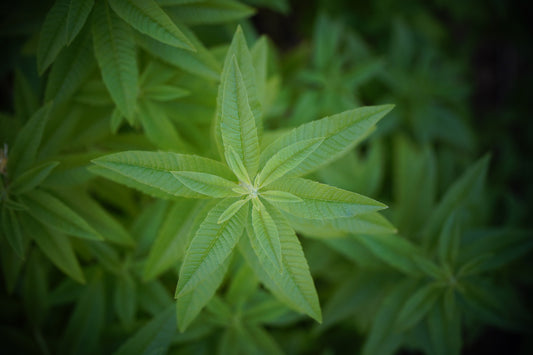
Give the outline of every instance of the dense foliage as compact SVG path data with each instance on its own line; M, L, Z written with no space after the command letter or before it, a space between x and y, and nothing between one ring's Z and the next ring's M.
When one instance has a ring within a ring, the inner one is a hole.
M41 2L27 0L6 5L0 30L6 54L0 70L9 100L2 102L0 121L0 246L1 268L0 304L2 349L7 353L42 354L214 354L340 353L387 354L410 351L442 355L482 351L488 328L496 339L513 338L513 345L501 350L528 353L533 346L525 340L531 329L531 259L533 242L524 211L532 198L527 172L513 164L528 160L523 146L502 128L479 121L475 114L487 111L469 79L476 75L470 64L485 25L496 11L513 11L492 1L482 12L468 2L372 1L289 2L284 0L60 0ZM454 43L453 33L463 22L472 27L460 44ZM519 99L514 107L504 107L496 123L521 111Z

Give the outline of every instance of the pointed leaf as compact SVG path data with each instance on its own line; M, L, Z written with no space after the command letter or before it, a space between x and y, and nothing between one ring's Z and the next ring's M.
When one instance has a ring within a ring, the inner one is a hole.
M57 0L47 14L40 32L37 54L37 61L39 74L43 74L49 65L53 62L60 51L67 43L67 27L66 25L68 17L69 7L70 0Z
M61 201L50 194L41 190L35 190L30 194L24 195L21 199L28 207L28 213L33 217L45 225L59 232L87 239L96 240L104 239L81 217Z
M294 143L289 146L282 149L270 158L265 164L262 170L259 174L255 183L258 186L266 186L280 178L294 169L321 145L324 140L323 138L316 138L314 139L304 140Z
M297 196L291 193L283 191L269 190L265 191L260 191L260 196L272 202L280 202L285 203L298 202L302 202L303 200Z
M95 55L101 70L103 80L113 100L119 109L131 123L133 120L138 92L138 71L135 47L135 41L130 27L116 15L112 12L107 3L103 1L98 1L95 5L93 17L93 22L92 27Z
M300 243L294 232L285 219L275 208L267 209L277 224L281 247L283 268L281 272L262 249L254 249L250 243L248 238L241 238L240 249L247 261L263 284L281 301L296 311L304 313L321 322L321 313L318 298L310 271Z
M386 208L386 206L376 201L364 196L351 192L302 178L282 178L271 184L268 189L284 191L288 192L302 199L302 202L273 202L276 206L293 215L310 219L321 219L350 217L359 214L371 212Z
M185 96L189 95L188 91L179 87L168 85L163 84L161 85L153 86L149 87L144 90L144 94L146 97L156 101L172 101Z
M442 264L446 263L451 266L455 264L455 262L459 249L459 245L461 241L460 236L461 238L459 227L454 213L446 220L438 240L438 254L439 260Z
M25 119L31 116L39 107L39 100L34 90L28 81L28 80L22 71L16 68L14 72L13 93L14 112L16 117ZM8 120L12 122L16 120ZM6 119L3 116L2 119Z
M114 303L113 303L115 311L122 324L127 328L131 327L135 319L135 314L137 309L136 290L136 286L134 281L130 275L125 273L116 277L114 295Z
M364 107L348 111L302 125L280 137L266 148L261 154L261 165L263 165L281 149L304 139L324 138L323 143L299 165L297 169L292 170L288 176L299 176L307 174L328 163L336 159L352 148L369 134L377 122L390 111L394 107L391 105L376 106Z
M66 22L66 30L67 44L70 45L74 39L78 34L84 25L91 11L94 4L94 0L69 0L67 17Z
M249 202L249 198L246 198L238 200L230 205L220 216L217 222L218 224L223 223L232 217L248 202Z
M219 24L244 18L251 16L255 12L252 8L234 0L210 0L200 2L184 3L179 6L174 7L170 7L166 9L172 19L189 25L210 24Z
M60 162L48 162L39 165L25 172L16 178L10 185L10 189L13 194L19 194L27 192L39 185L47 178L52 171Z
M233 182L216 175L191 171L172 171L171 173L185 186L194 191L211 197L218 198L233 196L237 196L237 194L231 190L239 185Z
M182 48L193 51L195 50L193 46L188 39L176 25L160 7L154 0L109 0L109 3L113 10L125 21L134 28L139 31L152 37L156 40L175 47Z
M182 139L179 135L174 125L160 104L144 100L138 105L140 120L146 135L153 144L159 148L167 150L182 151L186 150Z
M8 242L11 247L15 252L19 259L25 259L26 243L25 236L23 233L20 223L19 218L16 213L12 210L2 206L1 213L1 219L2 225L3 235Z
M433 283L430 283L418 289L405 303L398 316L397 323L402 330L408 329L417 324L432 308L442 292L442 287Z
M241 156L237 153L233 147L228 146L225 151L225 155L226 161L228 165L240 182L245 183L251 186L252 184L251 180L242 160Z
M50 233L47 228L28 216L23 219L23 225L27 232L37 244L39 248L50 260L58 268L73 279L80 283L85 283L84 275L72 247L69 239L60 233Z
M180 275L176 291L176 297L180 297L192 292L201 284L208 280L211 276L230 256L243 231L245 219L247 211L243 208L231 218L221 224L217 223L222 213L236 200L232 199L225 199L220 202L210 211L205 219L200 226L187 251L180 271Z
M282 262L282 258L280 238L276 224L266 209L263 204L259 204L259 209L252 208L252 218L253 232L249 235L252 246L256 250L262 247L263 253L258 254L258 256L264 253L269 258L271 263L276 266L278 270L282 270L283 267Z
M227 147L232 147L241 159L248 172L249 176L254 176L257 172L259 161L259 143L255 121L249 102L245 84L236 59L235 57L229 64L229 68L224 68L225 74L222 80L221 86L222 90L221 107L221 119L220 123L221 127L222 141L226 151Z
M36 158L38 149L40 145L45 125L48 119L51 106L52 105L48 104L39 109L27 122L18 134L13 146L10 151L8 163L8 169L11 173L11 177L15 178L19 175L34 163Z
M137 189L154 196L162 198L174 198L179 196L197 198L201 198L206 196L191 190L179 182L169 171L194 171L217 175L232 180L233 175L226 166L219 162L209 159L196 156L171 153L130 151L103 156L93 161L99 169L93 171L115 181Z

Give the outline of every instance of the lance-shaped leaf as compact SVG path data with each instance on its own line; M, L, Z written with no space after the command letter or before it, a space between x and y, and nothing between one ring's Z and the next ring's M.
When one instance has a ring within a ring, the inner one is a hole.
M132 277L128 273L124 273L117 276L115 283L113 302L114 308L117 315L122 324L126 327L130 327L134 321L135 315L137 308L137 302L136 298L137 296L135 283Z
M135 47L135 41L130 27L114 13L104 1L98 1L95 5L92 28L94 46L96 58L101 69L103 80L110 94L117 106L130 122L133 122L133 117L135 110L138 91L138 71Z
M70 98L79 88L89 76L95 65L95 61L93 53L93 47L89 36L90 31L85 31L71 44L62 51L53 65L48 78L45 93L45 101L49 101L53 99L55 104L62 102Z
M259 208L252 207L251 220L253 228L253 233L249 233L250 241L256 251L260 247L264 252L258 255L258 256L264 253L270 260L272 264L276 266L279 271L283 269L282 261L281 244L278 229L275 222L262 203L259 203Z
M438 241L438 246L437 251L440 263L443 264L448 263L449 266L454 265L456 259L458 254L459 248L461 233L455 213L452 213L446 221L440 234Z
M229 145L225 151L225 155L226 161L228 165L240 182L246 183L251 186L252 184L251 180L242 160L241 156Z
M269 159L259 174L255 183L256 186L266 186L280 178L295 168L301 163L314 151L320 146L324 139L322 138L314 138L316 139L302 140L282 149Z
M47 14L40 33L39 42L37 50L37 58L38 70L40 74L44 73L48 66L53 62L60 51L67 43L67 30L66 23L68 18L69 6L70 0L58 0L52 7Z
M140 102L138 107L139 111L139 117L145 133L149 140L155 145L161 149L168 150L178 150L183 151L185 150L185 146L175 127L167 115L166 111L159 105L149 101L145 100Z
M2 223L0 230L1 233L3 230L3 235L17 255L20 259L24 259L25 255L26 243L25 236L21 227L18 215L12 210L2 206L0 220Z
M51 105L47 104L39 109L29 120L18 134L10 153L8 163L8 169L11 173L11 177L16 177L32 165L36 158L38 149L41 143L45 125L48 119Z
M240 249L247 261L263 284L281 301L294 310L307 314L318 321L321 322L321 313L318 298L308 266L300 243L294 232L281 213L274 208L267 208L273 219L276 221L281 245L283 267L281 272L268 256L261 248L255 250L250 243L248 238L242 238L239 245ZM252 233L251 226L247 226L247 232Z
M261 154L261 165L263 165L273 156L279 151L285 147L305 139L320 138L324 138L323 143L296 168L291 171L287 176L299 176L307 174L328 163L336 159L353 147L370 133L375 124L394 107L391 105L376 106L364 107L348 111L302 125L285 134L268 146Z
M173 176L169 171L194 171L217 175L229 179L234 178L232 173L223 163L206 158L190 155L160 152L151 152L131 151L113 154L101 157L92 161L98 166L93 171L110 179L134 188L154 196L167 199L178 197L206 198L205 196L189 189Z
M239 211L231 218L222 223L218 224L218 220L222 213L236 200L232 199L225 199L215 206L208 214L205 220L202 222L187 251L180 271L180 275L176 291L176 297L181 297L193 291L216 271L230 256L243 231L247 210L243 208Z
M125 21L135 29L152 37L158 41L177 47L195 51L194 47L183 33L154 0L109 0L109 3L113 10Z
M85 283L84 275L75 254L70 241L67 237L60 233L50 233L48 229L34 219L26 215L24 215L22 220L23 226L38 246L41 251L49 258L52 263L67 275L73 279L81 283Z
M222 223L226 221L239 211L250 199L249 198L245 198L236 201L229 206L220 216L217 222L218 223Z
M210 24L220 24L241 19L250 16L254 13L254 9L235 0L210 0L208 1L195 2L188 1L177 6L173 6L166 9L172 19L189 25Z
M222 109L224 94L224 84L229 71L233 64L234 58L236 59L238 66L245 84L248 102L254 118L258 136L260 136L262 131L262 114L261 105L257 95L257 91L255 83L256 79L255 71L251 54L247 46L243 32L240 26L236 30L230 46L227 52L221 78L217 99L217 107L215 123L215 138L220 154L224 156L224 151L221 128L222 117Z
M283 202L287 203L294 202L299 202L303 201L303 200L295 195L288 192L282 191L270 190L266 190L268 191L261 191L260 193L261 197L262 197L272 202Z
M259 141L254 117L249 103L247 90L242 75L235 57L231 61L221 84L222 90L221 109L221 128L222 140L225 150L230 148L234 149L243 162L250 176L254 176L257 172L259 161Z
M419 288L405 303L398 315L397 322L398 327L403 330L407 330L419 322L428 312L432 308L439 297L443 292L443 287L435 283L431 283Z
M351 192L313 181L301 178L281 178L268 187L274 190L286 191L302 199L302 202L292 202L288 203L280 202L273 202L276 206L289 213L303 218L314 219L342 218L364 213L373 212L387 207L386 206L370 198Z
M94 0L68 0L68 11L66 21L66 36L67 44L70 45L74 39L78 34L81 30L87 19L91 11L94 4Z
M103 238L81 217L61 201L50 194L41 190L35 190L30 194L21 196L21 200L28 206L28 213L37 220L49 227L57 231L82 238L94 240L102 240Z
M39 165L25 172L15 179L10 186L11 192L15 194L20 194L31 190L40 184L51 172L59 163L57 162L48 162Z
M171 173L184 185L190 189L199 193L216 198L220 198L234 196L239 196L232 189L238 186L237 184L233 182L216 175L192 171L172 171Z
M174 86L170 85L161 84L161 85L152 86L148 87L144 90L144 94L146 97L156 101L171 101L189 95L188 91L179 87Z

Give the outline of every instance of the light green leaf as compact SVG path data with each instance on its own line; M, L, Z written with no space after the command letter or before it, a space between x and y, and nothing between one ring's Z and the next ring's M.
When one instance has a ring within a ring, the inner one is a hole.
M230 256L243 231L247 210L243 208L231 218L221 224L217 223L222 213L235 201L232 199L224 199L213 208L202 223L196 233L187 251L180 271L180 275L176 291L176 297L179 298L196 290L200 284L205 283L211 276Z
M233 147L227 146L225 151L225 155L226 161L228 165L240 182L247 183L250 187L252 184L251 180L242 160L241 156L237 153ZM247 190L243 187L242 192Z
M136 354L149 355L165 353L168 349L176 332L176 319L174 305L168 307L147 323L142 327L125 342L121 346L113 355L129 355Z
M16 178L10 185L10 189L13 194L21 194L29 191L38 186L41 182L47 178L52 171L60 162L48 162L38 165L31 169L26 171Z
M271 263L276 266L279 271L283 269L282 261L281 244L277 226L275 222L261 202L258 208L253 207L251 209L253 232L249 234L250 242L255 251L256 250L261 247L263 253L258 253L258 258L264 253L270 260Z
M242 238L239 245L240 249L247 261L263 284L281 301L296 311L304 313L321 322L321 313L318 298L308 266L299 241L294 232L285 219L275 208L267 209L277 224L281 247L283 268L281 272L262 249L254 249L250 243L248 238ZM254 232L248 229L248 233ZM259 258L256 253L260 255Z
M110 179L134 188L154 196L167 199L179 197L204 198L205 195L192 191L177 180L169 171L196 171L220 176L230 180L234 177L231 172L223 163L206 158L196 156L161 152L128 151L109 155L93 160L99 169L93 171Z
M164 150L185 151L185 146L175 127L160 104L144 100L138 104L139 117L145 133L149 140L156 146Z
M137 308L137 302L136 297L137 295L135 282L129 274L124 273L115 278L114 301L114 308L117 315L122 324L128 329L132 326L135 319L135 315Z
M134 28L139 31L152 37L156 40L163 43L188 50L195 51L194 47L183 33L154 0L109 0L109 3L113 10L125 21Z
M427 314L434 305L439 297L443 292L442 287L433 283L418 288L418 289L413 295L408 298L400 312L397 319L397 324L400 329L407 330L415 325Z
M282 191L270 190L266 190L268 191L260 191L260 196L272 202L280 202L285 203L298 202L302 202L303 200L297 196L288 192Z
M297 167L312 153L321 145L324 140L323 138L314 138L316 139L303 140L292 144L282 149L272 156L265 164L262 170L259 174L255 182L255 186L267 186L271 183L282 177Z
M22 223L27 232L37 244L39 248L50 260L57 267L67 275L78 282L85 283L84 275L72 247L69 239L61 233L50 233L47 228L28 216L24 216Z
M61 201L50 194L42 190L35 190L30 194L24 195L21 199L28 207L28 213L40 222L56 231L86 239L99 240L103 239L86 221Z
M74 39L78 34L81 30L87 19L92 9L94 4L94 0L69 0L67 17L66 22L66 35L67 45L70 45Z
M18 215L12 210L2 206L1 213L1 219L2 225L0 231L0 233L3 229L3 235L8 242L11 247L15 252L19 259L24 259L27 245L26 237L21 227Z
M194 191L215 198L220 198L234 196L239 196L231 190L239 185L233 182L216 175L191 171L172 171L171 173L184 185Z
M41 143L44 128L48 119L51 105L47 104L34 113L18 134L13 146L10 150L8 164L8 169L12 178L15 178L23 172L34 163L36 158L38 149Z
M155 86L151 86L144 89L144 94L148 98L157 101L172 101L185 96L189 95L188 91L179 87L168 85L163 84Z
M90 31L83 31L83 34L78 37L75 41L63 50L54 63L48 77L45 93L45 101L54 100L54 105L69 99L81 86L87 79L95 66L95 62L93 52L93 47L89 35Z
M250 199L249 198L245 198L236 201L229 206L220 216L217 222L218 224L223 223L235 215Z
M143 276L144 280L151 280L168 269L178 264L179 261L183 259L186 249L199 226L206 216L208 212L214 205L193 201L189 199L181 199L173 204L165 219L161 225L157 227L158 233L154 243L151 247L144 269Z
M288 192L302 199L302 202L291 202L287 203L279 202L274 202L275 205L285 211L296 216L311 219L323 219L349 217L364 213L373 212L387 207L376 201L364 196L351 192L313 181L301 178L282 178L271 184L268 189Z
M253 61L256 74L256 81L257 95L262 107L265 107L266 95L267 78L268 60L268 44L266 36L261 36L254 45L251 50L252 59Z
M225 300L232 305L232 309L241 310L245 304L257 290L259 284L259 280L255 276L252 269L244 262L240 266L237 271L233 276L225 294Z
M220 77L221 66L212 54L196 37L193 32L183 25L181 29L196 49L196 53L185 49L182 49L167 45L145 35L139 34L136 37L136 41L141 47L152 55L167 63L177 67L189 73L191 73L212 81L218 81Z
M37 61L39 74L42 75L49 65L53 62L60 51L67 43L67 24L70 0L57 0L47 14L41 29L37 51Z
M172 19L188 25L211 24L219 24L227 22L234 21L251 16L255 12L252 8L234 0L208 0L197 3L196 2L173 7L166 8L167 12Z
M224 93L224 84L229 70L234 67L233 58L236 58L238 68L244 81L245 89L247 96L247 101L255 121L255 125L258 137L261 137L262 127L262 111L260 102L257 96L257 91L255 83L256 77L255 71L251 54L247 46L242 29L238 26L226 55L225 61L221 77L221 85L220 83L217 99L217 108L215 122L215 138L220 154L224 155L225 148L223 142L221 128L221 123L223 118L222 109Z
M106 2L98 1L95 5L93 17L93 22L92 27L95 55L101 70L103 80L113 100L119 109L132 124L133 118L135 111L138 92L138 71L135 47L135 41L130 27L116 15L112 12Z
M390 111L394 107L391 105L383 105L381 106L374 106L364 107L348 111L308 123L302 125L290 131L276 140L265 149L261 154L260 161L262 166L281 149L304 139L324 138L324 142L295 169L290 172L289 176L299 176L307 174L328 163L336 159L346 152L351 149L371 132L377 122Z
M257 172L259 161L259 142L257 130L254 117L248 99L248 95L242 74L241 74L235 56L229 64L229 68L224 68L225 75L222 80L220 94L222 95L220 108L221 114L220 124L221 128L222 140L225 150L232 147L241 159L250 176L254 176Z

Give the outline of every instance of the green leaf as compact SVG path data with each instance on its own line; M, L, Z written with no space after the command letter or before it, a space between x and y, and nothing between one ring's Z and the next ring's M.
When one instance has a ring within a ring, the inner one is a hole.
M397 323L402 330L406 330L417 324L432 308L443 291L442 287L433 283L431 283L419 288L412 296L411 295L405 303L398 316Z
M81 217L61 201L47 192L40 190L35 190L30 194L24 195L21 199L28 207L28 213L33 217L45 225L59 232L82 238L93 240L102 240L103 238Z
M194 191L215 198L220 198L234 196L239 196L231 190L239 185L233 182L216 175L191 171L172 171L171 173L185 186Z
M163 84L155 86L151 86L145 89L144 90L144 94L148 98L157 101L161 101L163 102L168 101L172 101L185 96L189 95L188 91L179 87L168 85Z
M232 147L241 159L250 176L254 176L257 172L259 161L259 142L257 130L254 117L249 103L247 89L242 75L239 69L235 56L230 62L228 68L224 68L225 74L221 83L221 104L220 108L221 114L220 124L221 128L222 140L225 150Z
M67 17L66 22L66 33L67 45L70 45L74 39L78 34L81 30L85 23L92 9L94 4L94 0L69 0Z
M442 264L446 263L451 266L455 264L455 261L457 257L461 240L460 238L461 236L459 228L455 214L451 214L446 221L444 225L438 240L438 249L437 249L439 260Z
M60 162L48 162L38 165L31 169L26 171L15 179L10 185L10 189L13 194L21 194L29 191L42 183L49 175L52 171Z
M260 192L260 196L266 199L271 202L280 202L285 203L298 202L302 202L303 200L297 196L288 192L272 190L268 190L266 191L262 191Z
M256 75L256 82L257 94L258 98L261 103L261 106L265 107L266 95L267 78L268 62L268 42L266 36L261 36L256 42L252 48L251 53Z
M277 226L281 245L283 267L281 272L262 249L254 249L250 243L248 238L241 238L240 249L247 261L263 284L281 301L294 310L307 314L318 321L321 322L321 313L318 298L309 269L307 262L302 250L301 244L286 220L275 208L268 209ZM249 229L247 233L253 233Z
M89 35L90 31L83 31L83 34L78 37L75 41L63 50L54 63L48 77L45 93L45 101L54 100L54 105L69 99L81 86L87 80L95 65L93 47Z
M222 214L234 201L234 199L224 199L213 208L209 213L198 229L187 251L180 271L180 275L176 291L176 297L178 298L195 291L199 285L203 283L229 258L243 231L247 210L242 209L231 218L219 224L218 220Z
M261 202L258 208L252 207L251 209L253 232L249 234L251 244L255 251L256 250L261 247L263 253L258 253L258 257L264 254L269 258L271 263L277 267L280 271L283 267L282 262L281 244L277 226L275 222Z
M85 283L84 275L72 247L69 239L61 233L50 233L47 228L28 216L24 216L22 223L27 232L36 243L41 251L49 258L52 263L67 275L78 282Z
M184 3L174 7L168 7L166 10L170 17L174 20L188 25L211 24L219 24L227 22L234 21L251 16L255 11L251 8L234 0L208 0L202 2L186 4Z
M92 27L94 48L96 58L101 70L103 80L113 100L119 109L131 123L134 115L138 93L138 71L135 47L135 41L130 27L112 12L106 2L98 1L95 5Z
M155 57L167 63L177 67L189 73L191 73L212 81L218 81L220 77L221 67L219 63L209 50L199 41L191 30L184 26L181 29L193 45L197 52L192 52L186 49L182 49L167 45L145 35L139 34L136 37L137 43L145 50Z
M179 330L183 332L197 316L202 309L212 298L222 282L230 264L231 258L227 258L223 263L219 265L201 282L197 286L194 290L194 292L187 293L177 299L176 306Z
M181 151L185 150L184 144L175 127L160 104L147 101L142 101L138 106L140 120L146 135L151 142L156 146L162 149L168 150Z
M391 105L383 105L381 106L374 106L364 107L348 111L308 123L302 125L292 130L280 137L268 146L261 154L260 160L262 167L273 156L282 149L303 139L324 138L323 143L312 153L296 168L292 170L288 176L299 176L307 174L328 163L336 159L352 148L369 134L377 122L390 111L394 107Z
M22 71L17 68L14 71L13 94L14 113L16 117L25 119L31 116L39 107L39 99ZM7 118L2 117L2 120L7 120ZM4 130L4 126L0 129ZM9 121L15 121L10 119Z
M225 155L226 161L228 165L240 182L247 183L250 187L252 184L251 180L242 160L241 156L229 145L225 151Z
M487 155L479 160L464 173L448 190L429 219L424 226L422 234L426 237L426 242L436 241L438 234L449 215L459 207L472 202L473 200L483 187L489 163L490 157Z
M236 201L229 206L220 216L217 222L218 224L223 223L235 215L250 199L249 198L245 198Z
M117 355L130 355L135 354L144 355L164 353L169 348L176 331L176 318L174 309L174 305L168 307L163 311L153 318L128 339L114 354Z
M457 355L461 354L461 347L462 343L461 336L462 331L461 320L461 309L456 307L448 312L442 304L439 304L431 309L428 313L427 318L427 325L429 333L430 345L430 353L437 355Z
M274 202L275 205L285 211L296 216L311 219L321 219L350 217L356 215L376 211L387 207L376 201L364 196L313 181L301 178L282 178L271 184L268 189L289 192L303 200L300 202L291 202L287 203L279 202Z
M234 177L231 171L222 163L206 158L195 156L172 153L154 152L129 151L109 155L93 160L99 169L93 171L110 179L157 197L164 198L188 197L193 198L204 198L205 195L192 191L177 180L169 171L196 171L220 176L230 180Z
M37 51L37 61L39 74L42 75L47 68L55 59L61 50L67 43L67 23L70 4L70 0L57 0L47 14L41 29Z
M114 309L119 319L126 328L130 328L132 326L135 319L135 315L137 308L137 302L136 297L137 295L135 282L129 274L123 273L117 277L115 281L114 300Z
M144 272L143 276L144 280L149 280L154 278L168 269L176 265L182 260L188 245L194 234L212 206L213 205L182 199L175 202L166 216L161 226L157 228L158 232L156 239L151 248L144 268Z
M282 149L274 155L268 160L256 179L255 186L266 186L287 174L292 170L296 168L311 154L321 145L324 140L323 138L315 138L317 139L302 140Z
M255 126L257 130L257 137L261 136L262 128L262 111L260 102L257 96L257 91L255 83L256 77L255 71L251 54L247 46L242 29L238 26L226 55L223 69L221 77L221 83L219 87L217 99L217 107L215 123L215 137L220 154L223 155L226 148L222 138L221 123L223 118L222 107L223 103L225 82L233 78L226 78L230 69L235 70L234 58L236 59L238 69L244 82L248 105L255 120Z
M109 3L113 10L125 21L134 28L139 31L150 36L160 42L180 48L195 51L194 47L183 33L154 0L109 0Z
M36 158L38 149L41 143L45 125L48 119L51 105L47 104L34 113L18 134L10 153L8 163L8 169L12 178L15 178L23 172L34 163Z
M12 210L2 206L1 213L2 228L4 237L6 238L9 244L14 251L17 256L21 259L25 259L26 243L26 239L20 224L19 219L16 213Z

